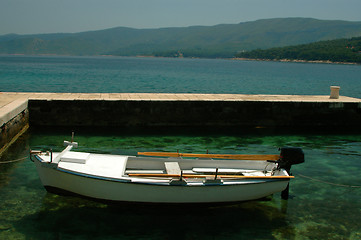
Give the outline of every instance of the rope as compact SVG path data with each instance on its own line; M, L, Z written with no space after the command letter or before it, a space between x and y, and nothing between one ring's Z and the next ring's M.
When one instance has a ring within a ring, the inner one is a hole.
M327 184L331 185L344 187L357 188L361 188L361 186L354 185L350 185L338 184L330 182L324 181L317 179L307 176L300 174L297 175L304 178L312 179L311 180Z
M0 162L0 164L4 164L16 162L24 160L28 158L29 157L25 157L21 158L13 160Z

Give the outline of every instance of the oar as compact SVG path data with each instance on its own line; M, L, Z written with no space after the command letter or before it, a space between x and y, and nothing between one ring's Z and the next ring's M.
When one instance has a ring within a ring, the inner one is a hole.
M249 179L290 179L295 177L293 176L252 176L234 175L218 175L219 178L230 178ZM131 174L132 173L128 174L130 177L178 177L178 178L182 176L178 174L148 174L144 173L137 174L135 173ZM182 177L189 178L202 178L213 177L216 175L205 175L187 174L183 174Z
M150 156L171 157L179 157L208 158L220 158L224 159L243 160L258 160L258 161L275 160L273 161L279 160L280 156L278 155L257 155L237 154L200 154L186 153L166 152L138 152L138 155Z

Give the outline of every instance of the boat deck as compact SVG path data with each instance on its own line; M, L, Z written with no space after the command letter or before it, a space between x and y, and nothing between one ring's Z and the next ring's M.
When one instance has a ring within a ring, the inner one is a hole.
M227 181L234 182L236 179L231 180L232 176L239 177L243 176L248 177L272 177L272 169L276 164L264 161L225 160L203 159L163 158L149 157L140 157L104 154L94 154L68 151L63 155L59 155L62 153L53 153L52 159L60 158L57 168L62 171L69 172L81 175L107 179L130 180L133 182L164 183L174 180L182 181L180 177L182 175L186 178L188 184L202 184L203 180L210 182L217 179L217 175L222 178L226 177ZM50 162L51 157L49 153L41 156L44 162ZM277 175L286 176L285 172L278 172Z
M113 155L103 154L90 154L89 157L84 164L80 163L76 161L69 161L71 160L65 161L61 160L58 165L58 169L66 170L83 174L88 175L111 178L120 178L124 175L125 169L126 164L128 156ZM54 158L58 155L54 154Z

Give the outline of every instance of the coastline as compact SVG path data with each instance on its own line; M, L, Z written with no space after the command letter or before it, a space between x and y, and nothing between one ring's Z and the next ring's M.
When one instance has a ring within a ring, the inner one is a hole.
M335 62L327 60L328 61L322 60L310 60L292 59L262 59L244 58L232 58L232 60L249 61L265 61L280 62L284 62L301 63L305 63L330 64L334 64L353 65L360 65L360 63L350 62Z
M231 58L210 58L188 57L169 57L145 55L126 56L116 55L103 55L105 54L99 55L70 55L48 54L25 54L18 53L14 54L0 54L0 56L52 56L57 57L55 56L64 57L126 57L147 58L170 58L191 59L222 59L226 60L247 61L254 61L275 62L281 62L302 63L306 63L327 64L332 64L353 65L361 65L361 63L351 62L335 62L327 60L328 61L322 60L313 60L291 59L270 59L248 58L239 58L235 57Z

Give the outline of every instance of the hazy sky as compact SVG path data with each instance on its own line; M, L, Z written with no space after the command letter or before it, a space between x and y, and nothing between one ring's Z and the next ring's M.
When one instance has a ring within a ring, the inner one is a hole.
M185 26L202 25L209 26L224 23L236 23L261 19L281 17L309 17L330 20L340 20L361 21L361 0L0 0L0 35L11 33L24 34L41 33L76 32L105 29L120 26L140 28L181 27Z

